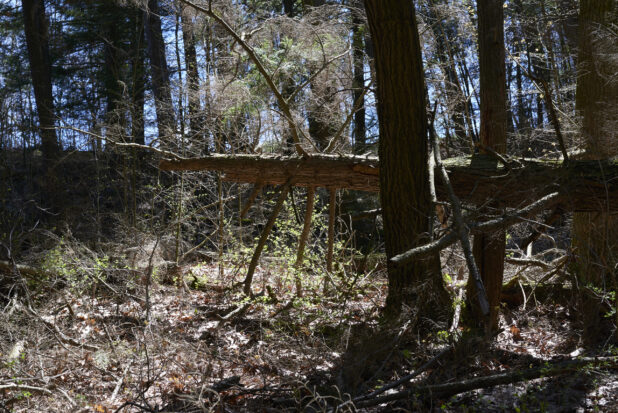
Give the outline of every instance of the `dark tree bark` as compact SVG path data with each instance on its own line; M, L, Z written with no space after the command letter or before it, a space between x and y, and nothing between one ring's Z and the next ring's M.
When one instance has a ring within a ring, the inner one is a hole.
M377 82L377 106L380 132L379 151L381 164L380 179L380 193L384 223L385 248L387 259L427 241L433 207L429 189L426 103L421 52L415 17L414 4L408 0L364 0L374 47ZM389 289L385 311L386 318L393 318L399 315L404 304L415 308L426 318L439 318L446 309L450 309L450 299L444 287L440 269L439 256L435 255L428 259L398 267L388 262L388 279Z
M135 143L145 145L144 109L146 84L144 58L145 60L145 40L144 33L143 14L138 10L132 11L132 18L133 32L131 40L131 129L132 139Z
M336 90L333 79L334 76L331 68L327 67L319 74L315 78L310 85L312 93L312 99L309 104L308 115L308 120L309 134L312 139L320 151L324 150L328 145L331 139L335 134L337 130L337 126L333 121L333 109ZM320 7L325 4L325 0L303 0L303 6L305 13L314 8Z
M353 92L352 100L358 108L354 115L354 127L353 131L354 145L354 152L360 154L366 151L367 141L365 119L366 115L364 93L364 87L365 83L364 74L364 23L361 16L362 10L362 1L356 0L353 2L352 17L352 23L353 37L352 41L353 75Z
M577 32L578 22L576 0L559 0L558 7L560 14L563 17L561 21L562 30L561 35L565 37L570 53L574 55L577 48L578 39Z
M506 153L507 107L506 83L503 14L503 0L486 0L477 3L478 11L479 58L480 74L480 110L481 114L480 133L481 143L499 153ZM505 231L500 231L495 233L484 233L475 236L473 249L475 257L487 294L490 306L490 318L488 327L492 330L497 330L500 298L504 267L505 243ZM476 293L476 286L470 277L468 284L468 304L473 313L479 315L479 310L474 297Z
M581 119L582 131L585 141L587 159L605 159L618 155L618 147L616 129L618 122L618 81L615 76L618 71L618 64L612 56L616 56L618 49L615 34L608 26L618 24L618 7L615 0L580 0L579 34L578 76L576 94L576 110ZM573 269L578 279L580 290L580 317L584 330L584 338L588 344L593 344L603 336L602 320L603 316L603 296L612 291L616 292L616 267L618 260L618 216L603 212L594 214L586 213L575 213L573 217L573 230L572 241L576 257Z
M188 102L190 137L205 140L204 128L205 128L204 120L202 114L199 93L199 81L195 35L193 29L193 25L189 9L183 7L182 22L183 43L188 89Z
M457 36L456 30L453 26L452 22L444 21L442 16L438 14L437 8L445 2L443 1L432 0L428 5L427 13L432 22L431 26L436 43L436 52L444 78L444 84L447 100L447 104L450 115L451 127L458 144L468 145L469 140L466 135L466 127L464 115L466 112L466 101L456 69L452 48L454 43L452 39Z
M123 98L122 68L124 63L121 53L121 40L119 34L118 25L126 24L119 12L121 11L113 3L103 4L103 22L101 22L101 35L103 42L104 59L103 76L104 93L106 102L106 113L105 117L106 125L106 134L113 138L123 130L117 126L124 126L126 118L119 107L119 103Z
M35 98L39 120L42 149L45 159L53 159L60 149L55 128L55 121L51 74L51 63L49 54L48 33L48 21L45 14L44 0L22 0L25 34Z
M283 0L283 10L285 14L289 17L294 17L296 13L295 5L296 1L294 0Z
M148 46L151 70L151 76L159 134L160 143L164 146L169 146L169 142L165 143L165 138L171 136L175 129L175 122L172 101L169 74L165 50L165 45L162 33L159 5L157 0L149 0L147 9L144 18L145 30Z

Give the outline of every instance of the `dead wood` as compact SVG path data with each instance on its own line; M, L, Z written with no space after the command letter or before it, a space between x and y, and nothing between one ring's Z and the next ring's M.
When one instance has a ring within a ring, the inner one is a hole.
M51 278L56 275L46 270L26 265L20 264L15 264L15 267L11 262L5 261L0 261L0 272L11 273L15 270L20 274L27 277L37 279L44 279Z
M493 219L482 223L472 222L466 222L466 225L472 234L479 232L486 232L510 226L522 221L527 217L543 210L558 202L559 197L559 193L554 192L523 208L505 213L501 218ZM400 264L424 257L443 249L451 245L459 240L459 235L456 230L452 230L437 240L421 246L417 247L391 258L393 262Z
M334 238L335 234L334 227L336 216L336 189L331 188L329 192L329 214L328 231L327 254L327 272L330 273L332 272L332 268L334 245Z
M472 157L449 158L443 161L456 194L463 204L483 205L489 200L499 208L516 208L535 201L556 190L559 194L558 203L564 211L618 211L618 160L590 161L572 160L565 164L556 160L523 159L507 167L490 155L476 155ZM261 182L266 185L282 185L294 173L296 186L338 188L379 192L379 162L377 157L365 156L312 154L311 158L245 154L237 155L213 154L203 158L179 159L163 159L158 166L163 170L187 171L216 170L224 173L223 180L250 183ZM436 181L437 199L447 200L446 186Z
M293 176L291 176L282 186L274 209L266 225L261 234L250 263L244 283L244 293L247 295L251 295L251 287L253 276L259 260L262 251L266 243L268 237L272 229L286 197L294 180Z
M47 320L42 317L35 311L29 306L24 308L28 313L36 318L40 321L53 332L60 343L73 346L82 348L86 350L93 351L98 351L99 347L90 344L82 343L66 335L59 329L57 325Z
M548 363L542 366L481 377L477 377L456 382L431 385L417 385L406 390L380 397L361 401L355 404L356 408L375 406L388 402L407 399L413 397L422 398L428 396L434 398L447 398L468 391L540 378L556 376L587 368L600 368L613 369L618 368L618 357L602 357L598 358L586 358Z
M453 212L455 231L463 250L470 276L474 281L474 285L476 290L476 294L482 314L486 317L490 315L490 307L487 295L480 272L473 255L472 248L469 237L470 233L470 229L465 223L462 211L461 202L457 196L451 183L447 171L442 162L439 145L432 124L430 131L430 135L435 163L435 168L439 173L442 182L447 191L448 196Z

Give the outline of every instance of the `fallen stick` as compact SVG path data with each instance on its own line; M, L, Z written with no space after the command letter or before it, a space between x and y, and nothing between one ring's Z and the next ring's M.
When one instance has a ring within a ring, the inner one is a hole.
M585 358L574 360L568 360L533 368L468 379L456 382L433 385L414 386L406 390L380 397L361 401L355 404L356 408L375 406L389 402L406 399L414 396L418 397L447 398L468 391L508 384L545 377L551 377L588 367L603 368L618 368L618 357L602 357L598 358Z
M443 350L431 359L426 362L413 372L393 382L387 384L383 386L371 393L367 395L358 397L352 400L355 402L370 399L378 395L383 393L388 390L395 388L404 383L408 382L422 373L433 366L439 359L453 349L449 347L449 348Z
M17 391L23 391L35 393L42 393L49 396L53 396L55 394L50 389L42 387L28 385L13 383L6 384L0 384L0 390ZM71 406L75 406L76 404L70 396L63 390L58 388L57 390L67 399Z
M84 343L82 343L64 334L55 324L44 319L30 307L25 307L26 311L39 320L54 332L58 339L61 343L83 348L90 351L97 351L100 349L96 346Z

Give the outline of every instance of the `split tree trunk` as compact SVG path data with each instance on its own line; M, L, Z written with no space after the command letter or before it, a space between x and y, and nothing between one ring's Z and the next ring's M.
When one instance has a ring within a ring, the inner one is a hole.
M183 42L188 90L188 107L189 125L190 131L189 135L191 139L199 138L204 142L200 142L206 145L205 126L205 122L202 115L199 92L199 79L195 35L193 29L193 23L191 17L193 10L190 11L187 7L182 7L182 24Z

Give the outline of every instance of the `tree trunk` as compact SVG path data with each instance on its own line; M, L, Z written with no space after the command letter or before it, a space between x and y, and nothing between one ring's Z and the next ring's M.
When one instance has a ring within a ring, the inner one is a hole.
M456 27L453 27L453 23L442 21L443 17L440 14L439 7L445 2L441 1L433 0L428 5L428 14L432 21L431 27L436 43L436 52L444 78L444 89L446 93L448 110L450 114L451 127L453 131L458 145L464 145L469 146L469 140L466 135L466 128L464 116L466 109L465 107L466 101L456 70L453 53L451 49L452 39L457 36Z
M386 254L389 258L427 241L433 207L429 191L426 102L421 51L415 17L414 4L408 0L364 0L374 47L377 84L377 107L380 134L379 153L381 162L380 187ZM443 317L445 310L450 310L450 298L444 287L438 254L412 264L397 266L388 261L388 281L389 289L385 311L386 318L394 318L400 314L403 305L414 307L426 318L435 319Z
M353 63L353 92L352 101L354 105L358 105L358 108L354 115L354 127L353 131L354 145L354 152L358 154L362 154L366 152L366 130L365 117L366 115L364 93L365 80L364 73L364 23L361 17L362 8L362 1L356 0L352 5L356 7L351 11L352 15L352 45L353 49L352 53Z
M106 136L113 138L120 139L119 134L124 135L124 125L125 117L119 105L123 98L123 87L121 70L124 63L120 51L121 43L117 26L122 23L118 21L112 21L112 16L117 15L118 10L110 3L105 11L106 18L101 27L101 34L103 42L104 60L103 76L104 92L106 103L106 112L105 116L106 126Z
M59 150L59 144L56 133L51 74L51 63L49 54L48 33L48 21L45 14L44 0L22 0L25 34L35 98L39 120L42 149L45 159L53 159Z
M608 26L612 24L618 24L618 10L615 0L580 0L578 76L576 95L576 110L581 119L582 131L585 141L587 159L605 159L618 155L618 145L616 129L618 122L618 82L615 75L618 71L618 63L610 56L616 56L618 49L616 36ZM572 241L576 257L573 268L580 286L580 315L584 330L584 339L589 344L594 344L603 334L602 321L603 303L611 292L616 292L616 275L618 259L618 216L602 212L597 213L574 213Z
M145 41L144 34L143 14L138 10L134 10L132 18L132 22L134 30L131 41L131 102L131 129L132 139L135 143L145 145L144 107L146 82L145 77L144 57L145 59L144 46Z
M160 14L157 0L149 0L147 9L145 12L144 22L151 68L151 76L153 92L155 100L155 105L160 143L163 147L169 147L169 138L173 133L175 129L175 124L171 93L170 82L165 50L165 44L162 32Z
M186 71L186 76L188 87L188 97L189 123L190 131L189 135L192 139L197 138L201 139L205 145L206 138L204 134L205 123L202 115L199 92L199 81L195 35L193 31L193 25L189 9L183 7L182 22L183 43Z
M481 112L480 139L482 144L491 148L499 153L506 153L506 126L507 121L505 59L503 13L503 0L488 0L477 3L478 11L478 23L479 51ZM498 320L500 297L504 267L505 243L505 231L501 231L493 233L485 233L475 236L473 249L475 258L486 290L490 307L490 318L488 327L492 332L498 328ZM476 291L474 281L470 276L467 288L468 306L479 321L479 309L474 298Z

